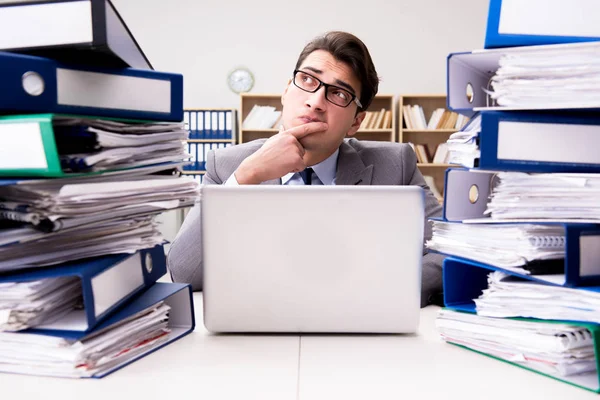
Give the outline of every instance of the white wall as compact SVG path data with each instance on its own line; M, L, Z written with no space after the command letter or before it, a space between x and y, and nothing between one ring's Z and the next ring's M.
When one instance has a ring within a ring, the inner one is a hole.
M353 33L363 40L368 47L382 81L379 94L445 93L445 64L447 55L451 52L472 50L483 47L488 2L484 0L375 0L367 1L345 0L257 0L253 1L231 0L111 0L116 7L156 70L178 72L184 75L184 105L189 108L214 107L239 108L239 97L228 89L226 79L229 72L237 66L247 66L255 76L254 93L278 93L282 91L293 70L300 51L310 39L329 30L345 30ZM173 240L179 227L177 212L170 212L160 216L161 230L168 240Z
M255 74L254 93L281 93L295 65L296 59L306 43L315 36L329 30L344 30L354 33L367 44L381 79L380 93L390 94L415 93L445 93L445 60L450 52L472 50L483 46L488 3L484 0L298 0L294 1L280 0L112 0L153 65L155 69L183 73L185 82L184 105L188 107L239 107L238 97L228 89L226 81L228 72L238 65L245 65Z

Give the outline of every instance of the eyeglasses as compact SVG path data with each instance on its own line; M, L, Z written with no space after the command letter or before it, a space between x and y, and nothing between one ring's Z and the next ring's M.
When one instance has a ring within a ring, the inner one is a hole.
M322 86L325 87L326 94L325 98L330 102L338 106L345 108L353 102L355 102L359 108L363 107L356 95L347 90L340 87L324 83L314 76L305 72L295 69L293 81L294 85L307 92L314 93L318 91Z

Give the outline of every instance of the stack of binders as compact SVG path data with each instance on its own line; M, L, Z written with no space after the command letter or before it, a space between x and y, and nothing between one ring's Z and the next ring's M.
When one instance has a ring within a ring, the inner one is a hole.
M450 158L464 167L447 169L443 217L433 221L433 236L425 245L431 250L448 255L443 264L444 308L436 322L443 339L448 342L595 392L600 392L600 155L600 29L586 15L598 15L600 8L595 2L582 1L565 2L490 0L485 50L451 54L448 58L448 107L472 118L471 123L448 140Z
M154 217L165 211L193 206L199 195L199 183L180 175L188 155L183 142L189 137L183 122L183 76L154 70L109 0L3 2L0 6L0 62L3 71L0 77L0 168L0 372L79 378L100 378L191 332L195 326L191 286L182 284L156 282L167 272L163 240Z

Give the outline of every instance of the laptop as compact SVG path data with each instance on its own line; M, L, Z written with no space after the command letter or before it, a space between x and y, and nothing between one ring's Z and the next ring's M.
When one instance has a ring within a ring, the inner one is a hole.
M236 186L204 185L201 190L202 244L204 271L203 306L205 327L212 332L369 333L411 333L416 331L419 323L424 224L424 192L419 186L299 186L253 185Z

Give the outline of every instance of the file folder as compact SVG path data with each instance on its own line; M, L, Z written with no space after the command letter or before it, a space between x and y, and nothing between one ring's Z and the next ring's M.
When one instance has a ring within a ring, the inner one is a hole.
M55 321L30 329L31 332L48 334L54 332L70 332L74 334L80 332L88 332L109 316L135 294L150 286L166 273L166 263L163 245L148 249L139 251L133 254L118 254L87 259L54 266L0 275L0 282L20 282L38 280L47 278L75 276L80 279L83 299L83 309L75 309Z
M485 48L490 48L537 45L579 42L596 41L600 40L600 26L595 19L589 16L600 15L600 3L593 0L550 1L546 0L490 0L485 41Z
M490 170L532 172L600 172L600 117L585 115L575 116L566 114L521 112L517 113L489 111L481 113L482 127L479 137L480 156L479 168Z
M181 122L183 118L183 76L179 74L126 68L120 69L85 67L76 67L60 63L52 59L4 52L0 52L0 63L3 67L0 77L0 113L55 113L144 120Z
M86 174L94 174L162 164L169 162L177 162L177 156L170 156L168 160L157 155L154 159L150 156L145 159L138 157L136 161L125 162L118 166L108 166L101 171L97 171L91 166L87 168L85 164L76 169L68 160L61 160L61 156L65 156L64 152L72 155L66 159L73 159L84 160L87 155L97 155L100 149L85 128L85 123L78 124L82 131L75 134L83 136L87 135L87 144L90 148L79 151L74 155L66 151L60 152L54 122L56 117L63 119L74 117L66 115L44 114L27 114L12 116L0 116L0 137L3 143L0 149L0 177L56 177L79 176ZM71 138L67 139L63 136L59 136L63 145L67 140L70 145L74 142ZM124 119L111 119L120 122L144 122ZM185 151L183 152L179 160L184 160ZM180 142L170 141L175 146ZM89 119L95 119L95 117L85 117ZM142 146L139 151L144 151ZM140 142L144 139L140 137ZM82 144L86 141L82 139Z
M491 49L468 52L451 53L447 59L447 105L450 110L471 117L476 111L491 110L501 111L514 110L555 109L584 110L587 112L600 111L600 99L595 106L573 104L568 107L563 106L543 107L507 107L495 106L489 99L485 92L489 87L490 80L495 74L499 67L499 60L504 55L517 54L523 51L547 50L578 49L600 52L600 42L579 43L533 46ZM469 84L472 89L472 97L466 95Z
M539 339L544 343L551 338L547 332L556 328L555 321L542 320L530 318L526 319L516 318L506 319L509 324L502 330L507 332L498 332L485 326L481 334L482 326L471 321L467 324L472 330L468 336L473 339L464 341L456 331L449 330L448 334L452 336L459 336L457 341L451 337L444 338L448 343L483 355L545 376L580 388L600 393L600 326L595 324L569 321L564 323L568 326L579 328L574 332L559 337L563 343L567 343L577 350L580 346L591 342L593 347L595 370L571 375L561 376L558 372L553 373L538 363L534 353L527 364L523 354L516 358L512 358L513 353L519 353L523 350L512 350L510 343L507 351L502 342L497 343L501 334L509 333L513 342L520 339L519 332L508 328L518 321L520 328L524 329L526 323L541 323L548 324L547 329L536 331L532 328L528 328L532 331L542 333ZM486 348L477 348L479 343L498 348L496 355L488 353ZM523 340L522 347L528 348L527 341ZM450 310L461 312L452 306L446 308ZM496 335L492 338L488 338L490 331ZM557 357L559 355L551 354L547 358Z
M0 50L23 53L47 57L63 62L77 65L82 64L107 67L122 68L129 67L141 69L154 69L118 12L109 0L54 0L42 2L30 0L0 4Z
M470 312L476 312L476 308L474 300L478 298L488 286L488 273L495 271L500 271L510 275L551 286L574 287L573 282L561 284L558 281L544 275L536 276L521 274L499 268L489 265L462 258L452 256L444 258L443 265L443 283L444 305L456 310ZM577 289L595 292L600 292L600 286L586 286L576 286ZM592 278L586 282L598 282L598 275L579 278ZM573 265L566 266L567 274L573 269Z
M168 325L170 332L167 340L152 347L144 349L140 352L134 348L127 352L119 355L126 357L88 376L62 375L36 368L11 368L10 364L0 363L0 372L6 372L21 373L33 375L42 375L90 378L102 378L183 337L194 330L195 324L192 290L190 284L170 283L156 283L134 297L125 305L96 327L93 331L86 333L54 332L45 332L44 336L66 339L74 342L98 337L107 330L114 328L134 318L146 309L162 302L170 307ZM21 331L11 335L28 335L41 332Z
M543 225L559 225L564 227L564 233L565 237L564 246L565 250L564 265L563 273L550 276L546 275L535 275L535 269L529 274L521 274L514 271L510 271L490 263L485 263L469 259L468 262L479 265L504 271L512 275L524 276L528 279L532 279L557 284L568 287L594 286L596 285L600 286L600 265L597 261L600 257L600 225L594 224L546 223ZM468 260L457 254L443 253L457 260ZM517 224L519 223L506 223L501 225ZM564 274L564 278L556 275ZM527 269L526 265L522 268Z

